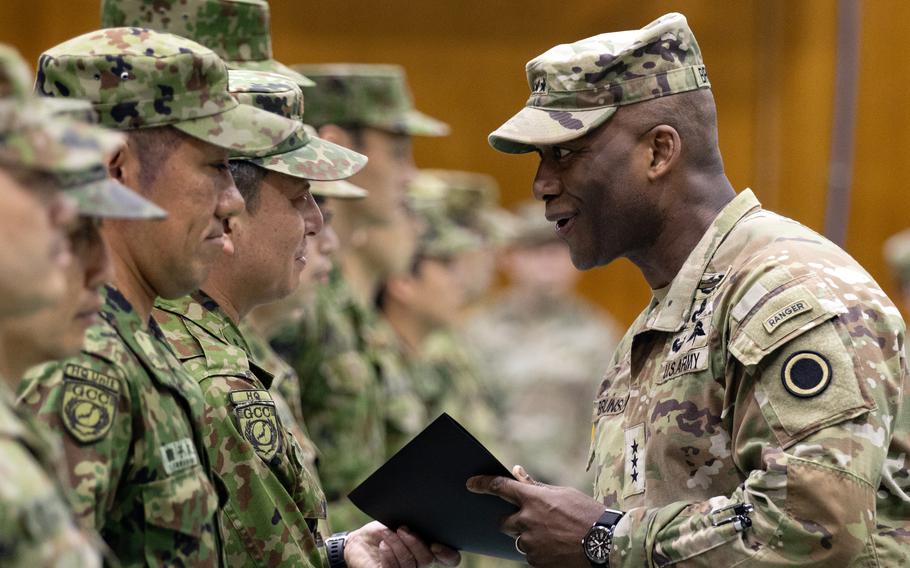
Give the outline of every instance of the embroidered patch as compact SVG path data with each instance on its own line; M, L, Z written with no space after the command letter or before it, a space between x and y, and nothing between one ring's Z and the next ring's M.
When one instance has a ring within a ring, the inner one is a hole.
M238 419L240 431L261 458L266 461L270 461L279 453L281 446L280 426L276 413L275 404L267 390L245 390L231 392L229 396L230 400L235 406L234 411Z
M664 382L688 373L702 371L708 368L709 357L707 347L684 351L681 355L665 361L662 365L660 382Z
M723 280L726 274L724 273L704 273L701 278L697 287L698 291L704 294L708 294L714 290Z
M812 310L812 306L807 300L798 300L781 309L774 314L763 321L764 329L770 334L774 332L777 327L781 324L798 315Z
M626 407L629 395L627 392L625 395L619 396L614 396L608 395L601 398L596 401L596 406L595 419L609 415L617 415L623 413Z
M169 475L197 465L199 461L196 449L191 439L186 438L160 446L159 450L165 471Z
M811 398L819 395L830 385L832 377L832 369L828 360L818 353L811 351L802 351L794 353L787 358L782 366L781 377L784 388L792 395L801 398Z
M768 294L768 290L759 282L754 284L743 296L731 310L731 316L737 321L742 321L761 300Z
M120 381L116 378L86 367L68 363L64 368L64 392L61 413L63 424L73 437L83 443L91 443L102 439L111 429L121 389Z
M644 424L640 424L625 430L624 435L625 444L624 448L625 462L625 477L623 497L642 493L646 490L645 469L645 435Z

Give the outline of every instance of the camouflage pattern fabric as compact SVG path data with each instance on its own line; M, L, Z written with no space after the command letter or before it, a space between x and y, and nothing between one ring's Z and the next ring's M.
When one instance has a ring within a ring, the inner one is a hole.
M700 49L683 15L670 12L639 30L606 33L572 43L556 46L527 63L526 72L531 94L524 108L489 136L489 142L497 150L509 153L525 153L533 151L536 145L551 145L580 137L608 120L619 107L660 97L710 87Z
M204 402L198 386L186 375L153 320L145 324L119 291L109 286L102 290L105 302L100 312L101 322L88 329L80 356L30 369L25 377L19 401L53 430L63 434L64 467L70 481L77 518L85 528L97 530L123 566L218 566L220 549L216 515L219 505L200 429Z
M523 465L537 480L588 491L594 478L584 468L588 456L591 425L587 413L580 413L577 409L587 407L619 338L612 321L594 306L578 297L560 297L558 302L549 297L529 294L523 290L510 290L486 303L467 323L464 333L469 345L478 353L480 368L503 416L504 459Z
M237 102L228 91L228 72L223 61L208 48L185 38L138 28L112 28L87 33L69 40L46 51L39 57L36 89L39 94L51 97L72 97L91 101L101 125L123 130L170 125L189 135L217 146L241 152L260 152L269 149L286 139L299 126L296 122Z
M269 170L299 178L321 181L333 181L350 177L362 169L367 162L367 156L312 135L314 131L301 123L304 103L303 93L296 84L282 76L271 73L248 71L229 71L230 92L243 104L271 112L298 122L298 126L294 133L281 143L266 151L255 153L241 153L236 156Z
M57 440L29 415L13 407L14 398L0 377L0 453L4 457L0 464L0 565L13 568L31 568L46 566L81 568L101 566L100 542L79 528L73 518L63 485L58 477L58 464L63 461Z
M449 126L415 109L403 67L393 65L362 64L313 64L293 66L317 84L306 91L307 105L305 112L306 122L317 127L327 124L367 126L390 132L419 136L446 136L449 132Z
M902 399L908 375L904 349L905 328L902 317L871 277L844 251L800 224L763 210L751 191L745 190L718 215L671 284L658 292L622 339L594 403L591 463L596 473L595 496L607 506L627 511L615 530L611 566L662 566L675 563L690 566L896 566L906 564L910 553L910 496L908 409ZM754 506L752 511L720 508Z
M384 425L384 396L377 368L369 352L366 340L366 320L370 317L356 301L336 268L331 275L329 285L320 287L313 310L308 310L301 325L273 339L272 344L280 355L291 364L301 380L301 408L313 440L320 450L319 473L328 499L332 526L336 530L355 530L369 519L347 500L346 495L386 460L386 431Z
M270 15L268 3L264 0L102 0L101 9L102 27L141 27L189 38L213 50L232 69L243 69L278 73L293 80L302 87L312 86L313 82L290 68L273 59L270 31Z
M231 566L296 566L321 567L326 560L322 538L317 529L317 521L326 517L325 499L314 476L306 467L302 450L277 413L274 399L269 390L273 377L249 358L250 349L239 329L210 297L201 292L176 300L158 300L153 314L187 372L200 385L205 398L205 411L202 424L206 447L216 475L227 489L228 499L221 512L225 563Z

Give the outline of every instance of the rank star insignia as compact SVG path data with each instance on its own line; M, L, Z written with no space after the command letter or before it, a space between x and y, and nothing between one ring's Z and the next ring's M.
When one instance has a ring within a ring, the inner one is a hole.
M268 391L264 390L231 391L230 399L235 405L234 411L238 419L239 430L261 458L267 462L272 460L281 450L280 426L275 409L275 405Z
M82 443L92 443L101 439L110 431L116 411L121 385L118 379L92 369L68 363L64 369L64 392L61 416L65 428L75 439Z
M623 496L626 497L644 492L646 488L646 481L644 473L645 465L645 431L643 423L625 430L625 441L626 445L625 454L625 470L627 479L624 485Z

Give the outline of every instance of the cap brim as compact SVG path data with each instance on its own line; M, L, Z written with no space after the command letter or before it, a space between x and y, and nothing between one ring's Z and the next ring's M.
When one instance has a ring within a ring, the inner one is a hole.
M295 149L283 153L255 158L241 158L272 171L304 179L318 181L333 181L345 179L359 172L367 164L367 157L350 149L319 138L310 137L306 144Z
M226 61L226 65L231 69L262 71L276 73L284 76L295 82L299 87L311 87L316 85L316 83L302 74L283 64L273 59L268 60L252 61Z
M123 134L64 117L53 117L44 105L22 106L23 120L17 124L15 129L7 133L0 145L0 160L29 169L55 174L66 174L85 171L106 164L109 157L124 144L125 138Z
M616 112L616 106L585 110L546 110L533 107L525 107L500 127L489 135L488 140L491 146L498 151L515 154L533 152L537 146L548 146L581 137L602 124Z
M182 121L172 125L176 128L189 135L214 145L240 153L262 153L280 144L297 129L299 122L284 117L249 105L239 104L228 110L215 115Z
M367 119L363 122L368 126L391 132L405 134L412 136L439 137L448 135L450 131L449 125L416 110L412 109L391 119L381 116Z
M368 194L367 190L343 180L338 180L325 182L319 181L312 181L310 190L313 195L329 198L342 199L360 199L365 198Z
M167 217L167 212L127 187L110 178L87 183L65 190L66 195L71 196L75 201L80 214L95 217L126 219L162 219Z

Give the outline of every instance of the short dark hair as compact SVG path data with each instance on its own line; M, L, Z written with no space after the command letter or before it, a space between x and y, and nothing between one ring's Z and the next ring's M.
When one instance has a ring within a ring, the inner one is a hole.
M248 161L242 160L232 160L230 163L230 168L236 187L244 199L247 212L254 215L258 209L260 201L260 193L261 183L268 174L268 170Z
M150 187L155 181L161 170L161 166L168 158L184 137L190 136L169 125L142 129L130 130L126 132L140 158L139 181L143 189Z

